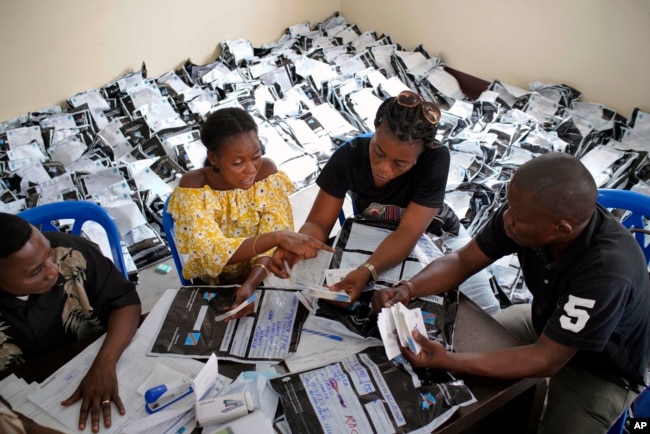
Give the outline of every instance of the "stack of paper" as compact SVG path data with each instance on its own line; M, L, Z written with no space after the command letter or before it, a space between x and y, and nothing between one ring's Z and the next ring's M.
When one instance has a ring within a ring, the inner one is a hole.
M378 326L384 345L388 359L391 360L401 354L400 346L407 347L413 352L419 354L421 347L414 339L411 333L415 330L426 335L426 330L422 313L420 308L409 309L401 303L397 303L390 308L383 308L378 315Z

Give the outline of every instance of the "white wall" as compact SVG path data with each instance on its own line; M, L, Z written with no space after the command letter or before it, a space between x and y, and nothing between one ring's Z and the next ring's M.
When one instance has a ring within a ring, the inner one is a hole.
M535 80L551 83L566 83L583 92L583 100L602 103L626 116L634 106L650 112L650 86L647 79L650 68L650 0L359 0L129 0L0 0L0 121L53 104L60 104L75 93L106 84L130 69L137 70L145 60L150 76L156 77L179 66L188 58L200 65L215 59L220 41L245 38L257 46L277 40L286 27L305 21L320 22L338 10L351 22L365 29L389 34L409 50L421 43L432 55L439 52L447 65L487 80L499 79L522 87Z
M583 101L598 102L618 111L627 117L634 106L650 112L650 0L399 0L341 0L341 12L350 22L357 23L363 31L372 30L390 35L409 50L420 44L432 55L440 52L443 60L448 66L490 81L498 79L527 89L529 82L538 80L547 83L563 83L574 87L583 93Z
M218 45L222 41L245 38L257 47L277 40L288 26L308 21L313 24L323 21L339 8L340 0L323 0L308 2L300 0L0 0L0 121L50 105L59 104L78 92L102 86L129 70L139 70L144 60L150 77L157 77L180 66L188 58L197 64L205 64L214 60L219 51Z

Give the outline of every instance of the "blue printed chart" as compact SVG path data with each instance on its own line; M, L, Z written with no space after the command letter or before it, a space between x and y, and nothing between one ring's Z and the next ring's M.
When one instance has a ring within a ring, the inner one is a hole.
M448 373L437 371L435 382L420 381L417 374L400 364L388 361L381 347L373 347L336 363L316 369L271 380L271 385L280 396L286 419L292 432L299 433L429 433L446 421L458 408L476 402L475 398L463 382L455 379Z
M171 303L148 353L153 356L160 355L199 358L208 358L213 352L220 359L246 363L263 362L280 362L296 350L301 326L309 312L300 302L294 290L260 289L256 290L255 313L251 316L229 321L215 321L234 302L237 286L193 286L180 288Z

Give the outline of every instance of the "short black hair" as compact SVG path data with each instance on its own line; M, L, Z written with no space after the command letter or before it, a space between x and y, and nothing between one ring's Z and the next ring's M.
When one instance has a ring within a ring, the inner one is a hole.
M517 188L531 193L532 199L538 203L553 217L559 219L564 219L574 224L584 223L593 215L597 200L597 186L592 175L577 157L561 152L551 152L537 157L523 164L513 175L511 182Z
M230 107L217 110L209 114L201 128L200 135L201 140L208 150L214 153L218 153L220 147L225 140L235 135L253 131L258 133L258 127L254 119L246 110L235 107ZM206 159L206 165L210 164Z
M0 239L2 239L2 243L0 243L0 258L6 258L23 248L31 237L33 230L33 226L26 220L16 215L0 212Z
M381 125L385 125L393 136L401 142L414 142L419 143L426 148L433 148L441 145L435 140L438 124L433 124L426 119L422 113L422 107L418 105L411 107L402 106L396 102L396 97L390 97L382 102L377 111L374 123L375 129L378 129Z

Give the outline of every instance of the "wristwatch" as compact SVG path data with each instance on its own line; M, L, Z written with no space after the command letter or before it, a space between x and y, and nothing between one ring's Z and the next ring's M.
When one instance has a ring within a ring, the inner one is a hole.
M360 267L364 267L370 271L372 279L372 281L377 281L378 279L378 274L374 266L371 264L367 262L363 263Z

